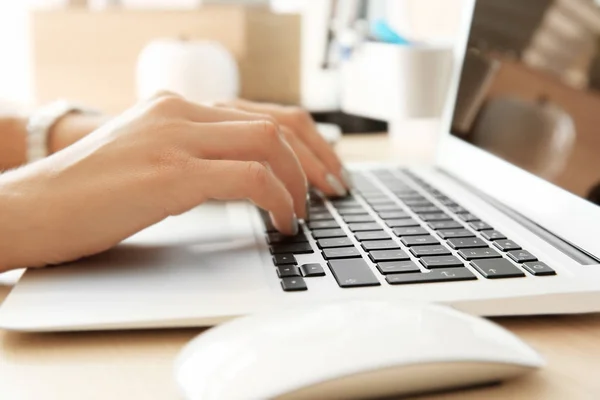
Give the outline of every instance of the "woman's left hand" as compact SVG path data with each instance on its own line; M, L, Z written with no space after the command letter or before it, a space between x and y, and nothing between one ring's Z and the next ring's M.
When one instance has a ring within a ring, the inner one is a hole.
M351 180L349 174L344 168L342 163L332 148L317 130L314 121L308 112L301 108L264 103L257 103L244 100L236 100L218 104L216 106L233 108L255 114L264 114L275 120L281 127L282 133L287 141L294 151L300 162L310 184L330 196L344 196L351 187Z

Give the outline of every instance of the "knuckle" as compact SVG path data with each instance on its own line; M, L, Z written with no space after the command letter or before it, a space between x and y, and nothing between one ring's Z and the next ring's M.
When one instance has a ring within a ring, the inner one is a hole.
M278 145L281 141L280 130L278 125L272 121L268 120L261 121L262 127L261 133L262 137L262 141L271 147Z
M163 115L171 114L176 110L183 104L185 100L179 96L171 93L158 97L151 101L150 108L151 112Z
M248 163L247 170L249 177L248 183L252 186L257 186L255 187L263 188L268 185L269 177L269 172L265 166L259 162L252 161Z
M308 112L304 109L300 107L289 107L288 110L288 115L289 117L293 122L294 123L298 125L305 124L311 121L313 119L312 118Z

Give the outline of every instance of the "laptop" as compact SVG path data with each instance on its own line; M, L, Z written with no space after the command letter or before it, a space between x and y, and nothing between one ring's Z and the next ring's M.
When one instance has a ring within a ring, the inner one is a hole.
M25 331L55 331L208 326L280 305L308 304L345 299L417 300L443 303L475 315L494 316L598 312L600 307L600 207L591 201L587 191L600 181L600 143L597 136L586 136L586 121L581 122L569 103L550 106L561 99L559 95L599 103L593 88L567 83L537 60L539 67L522 55L517 57L510 37L483 29L492 3L481 0L476 9L473 1L465 1L452 81L442 123L444 128L435 165L414 168L392 163L350 165L356 186L347 198L328 199L313 191L310 197L311 217L297 237L287 238L277 233L257 208L246 202L208 203L180 216L172 217L137 234L103 254L61 266L27 270L0 308L0 326L5 329ZM530 85L538 78L557 91L542 102L533 101L515 75ZM526 121L528 130L502 129L504 123ZM550 114L550 123L537 128L533 116ZM496 22L511 9L492 10ZM506 18L507 29L513 29L512 18ZM523 55L532 47L522 46Z

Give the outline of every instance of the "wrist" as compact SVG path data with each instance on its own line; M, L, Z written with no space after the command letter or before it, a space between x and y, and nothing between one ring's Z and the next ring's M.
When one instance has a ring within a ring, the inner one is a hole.
M93 115L74 111L64 115L53 124L49 130L47 143L48 149L48 154L52 154L71 145L84 137L105 123L109 119L105 116L97 114Z

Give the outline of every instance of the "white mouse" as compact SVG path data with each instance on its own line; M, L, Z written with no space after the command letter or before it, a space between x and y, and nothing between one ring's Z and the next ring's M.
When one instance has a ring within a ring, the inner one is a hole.
M484 384L521 376L542 366L544 362L538 354L513 334L486 319L468 315L445 306L419 303L397 303L381 301L350 301L297 307L284 307L227 322L198 336L183 349L176 362L176 380L186 398L191 400L284 399L357 399L401 395Z

